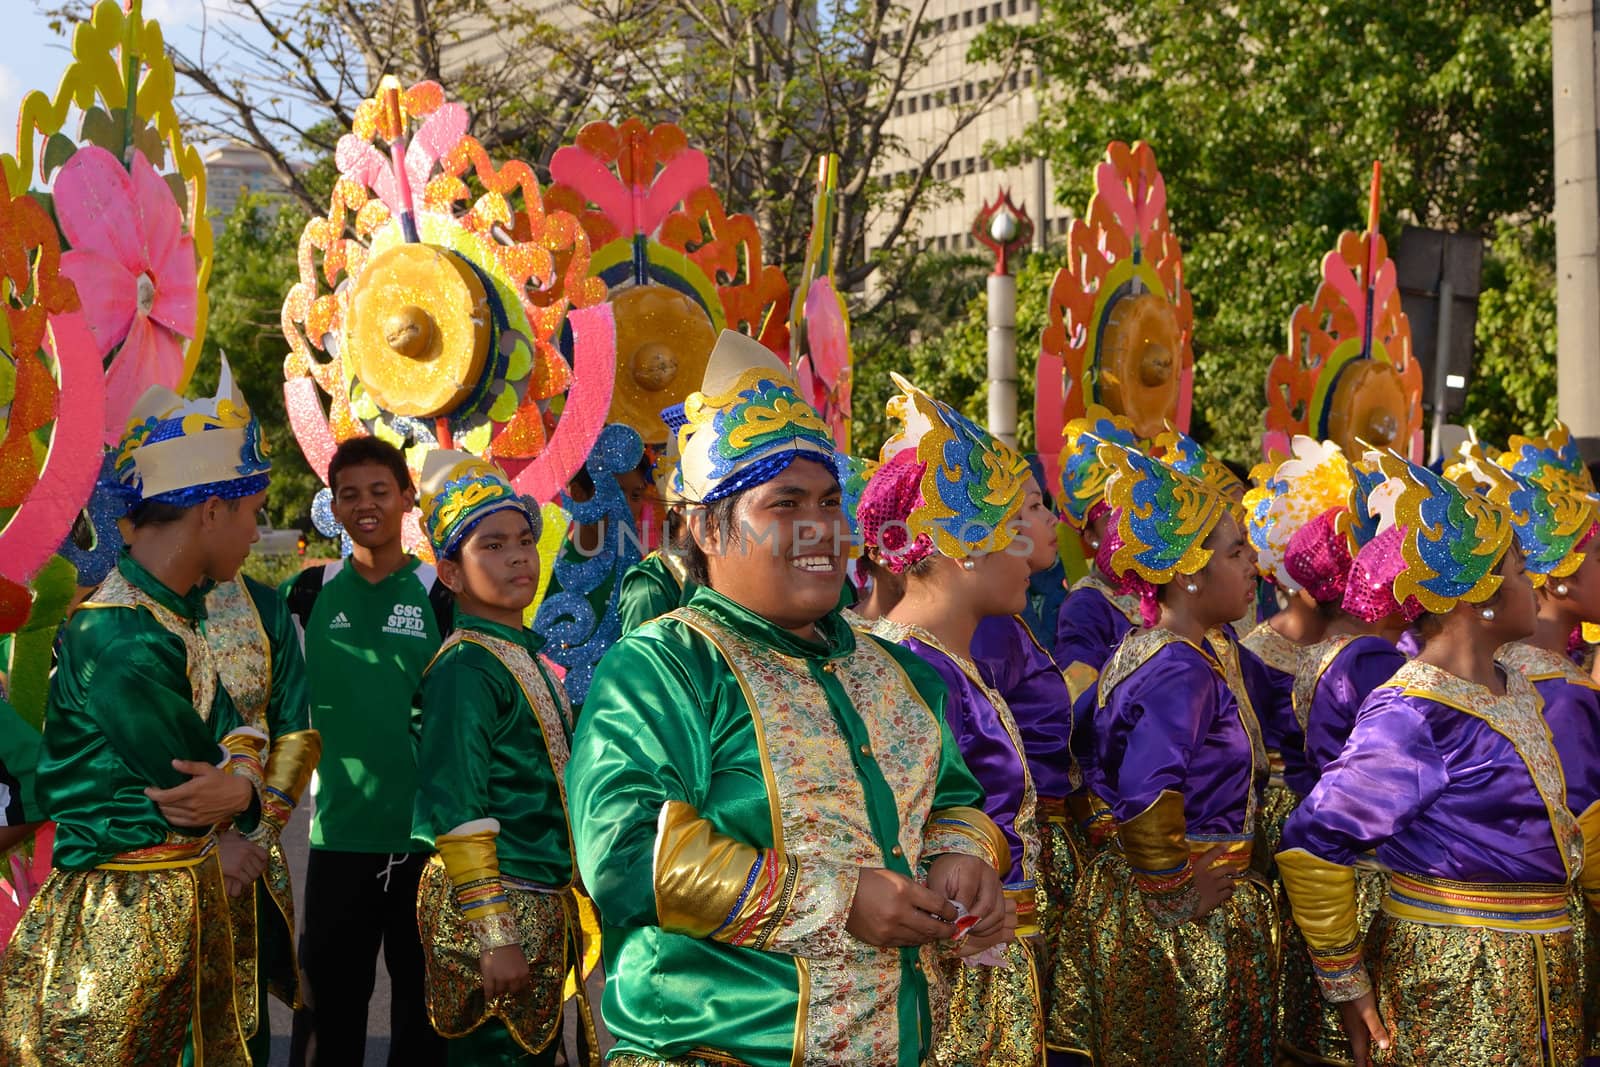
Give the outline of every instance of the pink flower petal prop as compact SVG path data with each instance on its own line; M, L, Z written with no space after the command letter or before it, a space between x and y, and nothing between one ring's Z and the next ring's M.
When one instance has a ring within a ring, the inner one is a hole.
M193 239L183 235L166 253L162 260L153 260L153 277L155 288L155 300L150 312L150 318L185 338L194 336L197 313L197 273Z
M95 342L78 314L52 315L45 338L45 346L58 363L61 392L49 450L40 476L0 534L0 577L25 585L55 552L70 531L77 514L90 499L101 464L104 399L103 370ZM70 418L59 418L61 412L70 410Z
M97 146L91 145L79 149L62 168L55 181L52 192L57 216L63 232L74 249L98 252L118 262L131 273L136 274L148 268L142 225L135 202L132 179L112 154ZM91 292L83 297L86 302L94 296Z
M558 149L552 158L550 168L553 180L582 191L623 234L654 234L674 207L690 193L709 184L709 165L704 153L695 150L685 151L660 170L649 187L628 187L612 172L608 165L577 144Z
M59 272L71 280L78 291L84 323L96 343L99 356L103 359L126 337L135 314L137 286L135 276L117 261L94 251L77 249L63 253Z
M155 273L161 264L170 258L171 251L183 236L183 218L170 188L140 151L135 150L131 169L132 189L140 217L145 262Z
M1036 367L1036 387L1035 434L1037 451L1048 480L1047 490L1053 495L1059 491L1060 477L1060 453L1063 429L1062 411L1065 400L1063 384L1064 365L1060 356L1042 350L1038 355Z
M285 409L294 435L309 466L326 483L328 467L337 444L321 403L315 381L309 377L302 376L286 380L284 386Z
M604 426L613 391L615 366L616 330L610 303L569 311L568 315L574 339L573 385L553 435L539 456L511 476L517 492L533 496L540 504L554 501L584 463Z
M119 440L133 406L150 386L157 384L176 389L181 380L184 367L184 355L181 343L171 332L142 316L135 316L126 340L106 372L106 432L110 440Z
M805 305L806 336L811 361L826 390L834 386L849 363L849 353L847 327L839 298L829 278L823 277L813 282L807 294Z
M419 197L430 176L434 163L449 154L467 133L469 126L469 116L464 106L454 102L446 104L429 116L409 142L406 154L406 171L414 197Z
M341 174L375 191L396 217L402 213L402 206L399 189L389 158L372 145L351 134L345 134L340 140L336 149L336 163Z

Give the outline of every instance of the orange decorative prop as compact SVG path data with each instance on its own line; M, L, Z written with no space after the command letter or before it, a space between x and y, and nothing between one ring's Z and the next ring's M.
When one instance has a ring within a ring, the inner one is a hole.
M1267 374L1264 449L1284 451L1295 433L1336 442L1351 456L1361 455L1367 446L1392 448L1422 462L1422 368L1412 352L1410 327L1402 308L1395 267L1377 225L1381 169L1375 163L1366 232L1342 232L1336 249L1323 257L1322 280L1311 302L1295 308L1290 320L1288 350L1275 358Z
M1053 485L1057 482L1062 430L1068 421L1082 416L1091 404L1100 404L1130 419L1141 437L1150 439L1170 425L1188 430L1193 383L1192 302L1183 280L1181 250L1167 214L1164 183L1149 144L1113 142L1096 171L1096 191L1083 218L1074 221L1068 235L1068 263L1055 276L1048 299L1049 322L1043 334L1037 372L1036 415L1037 450Z
M728 214L719 194L709 184L709 165L703 153L689 147L682 129L668 123L651 127L634 117L617 126L598 121L584 126L574 144L559 149L552 158L548 205L577 216L594 250L589 272L611 291L618 341L616 387L607 421L631 424L646 442L664 443L668 433L658 414L698 387L713 340L724 327L752 334L781 357L788 358L790 289L782 269L764 262L760 234L750 215ZM623 297L637 286L656 290L650 297Z

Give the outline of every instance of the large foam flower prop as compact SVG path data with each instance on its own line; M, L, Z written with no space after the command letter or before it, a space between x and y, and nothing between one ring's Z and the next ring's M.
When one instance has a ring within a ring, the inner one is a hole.
M133 403L149 384L179 388L185 371L185 344L195 334L197 306L195 241L184 232L182 214L170 188L140 151L134 150L131 173L106 149L88 144L73 155L55 180L54 197L59 223L72 249L62 256L61 273L72 280L80 292L94 295L83 303L83 313L103 359L109 358L105 425L108 441L119 436Z

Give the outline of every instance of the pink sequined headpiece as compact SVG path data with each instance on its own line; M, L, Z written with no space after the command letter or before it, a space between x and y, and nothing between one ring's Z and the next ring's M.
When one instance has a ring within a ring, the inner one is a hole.
M1157 587L1132 572L1119 576L1112 568L1112 558L1122 543L1118 533L1118 509L1108 509L1110 514L1105 535L1095 555L1095 565L1115 592L1120 595L1130 595L1138 597L1142 621L1146 627L1154 627L1159 620L1159 606Z
M915 449L907 449L896 455L872 474L862 494L858 509L858 522L864 547L876 549L877 560L893 574L899 575L934 552L933 542L926 534L919 534L913 542L909 535L908 518L924 501L919 487L927 466L917 460Z
M1396 602L1393 592L1394 579L1405 567L1402 551L1406 528L1397 524L1383 530L1359 550L1351 564L1341 606L1347 612L1369 623L1377 622L1399 611L1408 624L1416 620L1424 612L1421 603L1414 597L1408 597L1403 606Z
M1340 521L1345 512L1345 508L1333 508L1319 514L1296 531L1287 544L1283 555L1284 568L1292 579L1320 603L1337 603L1343 598L1352 561L1349 541Z

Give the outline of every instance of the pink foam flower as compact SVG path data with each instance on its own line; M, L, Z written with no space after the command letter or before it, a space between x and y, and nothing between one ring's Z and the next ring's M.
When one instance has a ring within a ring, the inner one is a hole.
M134 151L131 173L107 150L91 145L79 149L60 170L53 189L57 217L71 249L62 256L61 272L76 284L88 328L98 344L102 360L116 353L107 370L106 434L108 443L118 440L134 402L154 383L176 389L183 375L185 342L194 336L197 313L197 273L193 238L184 232L183 217L171 190L140 151Z

